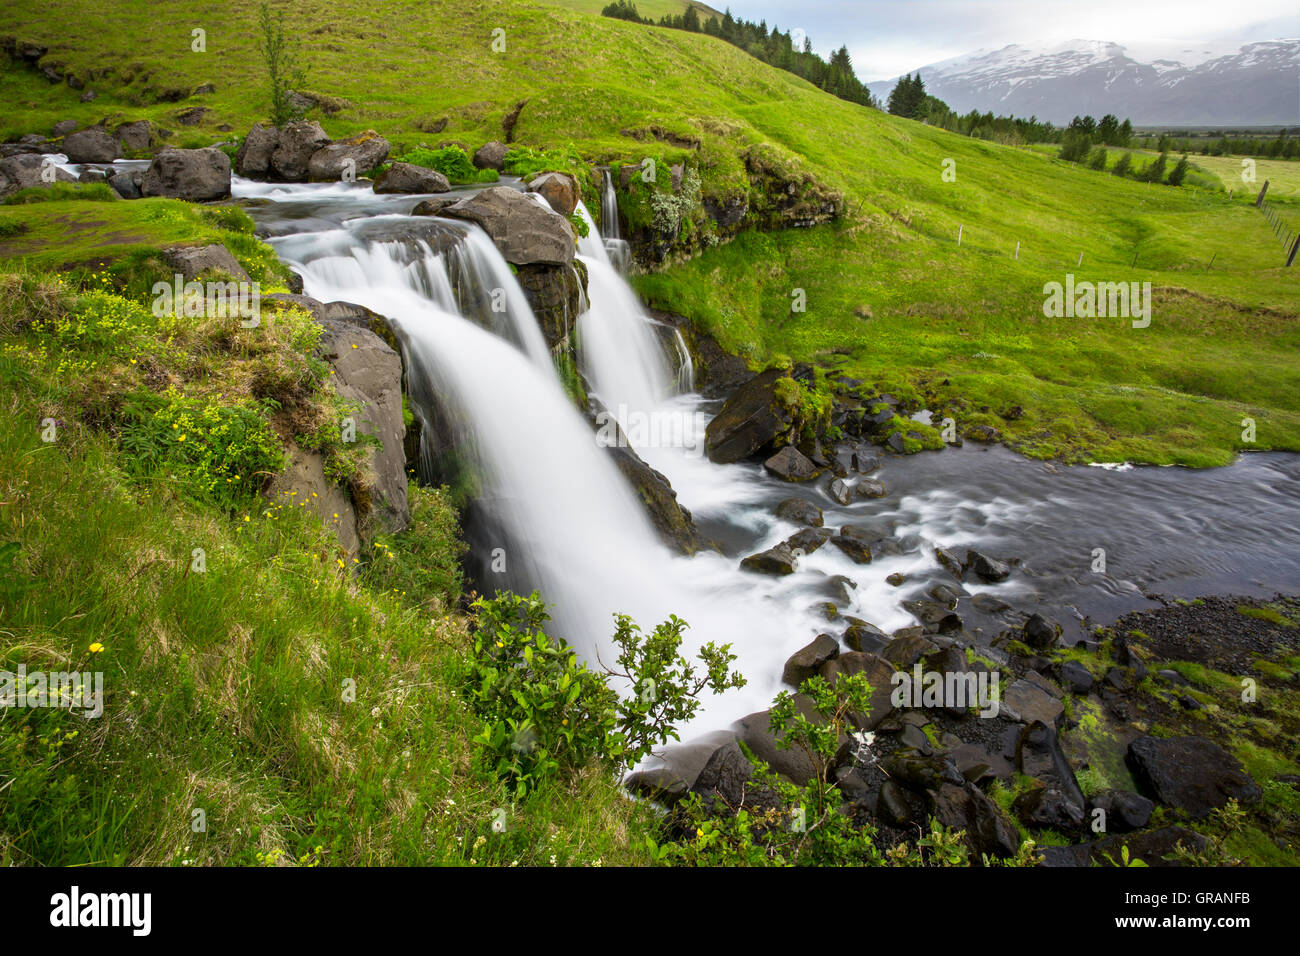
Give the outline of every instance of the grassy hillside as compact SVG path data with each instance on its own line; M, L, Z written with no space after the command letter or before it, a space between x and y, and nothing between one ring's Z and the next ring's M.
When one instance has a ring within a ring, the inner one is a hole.
M1034 153L975 141L842 102L711 37L627 24L544 3L441 2L436 18L425 3L388 0L368 8L344 10L321 2L294 5L291 16L310 67L307 88L346 100L344 110L321 121L336 136L372 125L399 145L457 140L471 147L501 135L501 120L524 101L514 132L517 143L574 153L591 162L688 159L699 166L706 193L724 196L741 188L740 150L762 142L846 195L848 212L843 226L745 239L642 282L642 290L655 304L685 313L757 364L782 356L826 361L831 348L842 370L943 404L963 428L987 418L1027 452L1198 464L1224 463L1235 453L1243 416L1258 420L1258 448L1300 449L1300 370L1294 360L1300 294L1262 217L1239 195L1123 182ZM253 2L113 10L79 0L10 4L0 16L0 31L47 44L70 71L92 79L101 99L80 105L77 92L13 70L0 77L10 133L46 128L58 118L147 117L168 125L179 107L198 102L212 108L200 128L179 130L183 140L221 139L220 123L242 130L262 115ZM1152 327L1136 331L1119 319L1045 319L1042 286L1069 273L1093 281L1151 281L1156 288ZM210 80L218 90L178 105L151 102L165 88L191 89ZM185 53L192 27L208 29L207 53ZM506 52L491 52L491 29L506 30ZM807 292L807 312L789 312L796 288ZM1000 421L996 412L1019 405L1025 417ZM944 160L955 162L956 182L941 179ZM445 118L446 127L435 136L420 129Z

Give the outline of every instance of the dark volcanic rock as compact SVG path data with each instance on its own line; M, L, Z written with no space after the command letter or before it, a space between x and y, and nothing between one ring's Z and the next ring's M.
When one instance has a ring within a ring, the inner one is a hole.
M821 528L807 528L795 533L784 542L797 556L800 552L804 555L813 553L823 546L832 536L833 532L829 529Z
M737 389L707 426L705 444L708 457L716 463L728 463L743 460L771 446L789 431L794 419L792 411L777 394L777 384L788 377L783 370L771 369L754 377Z
M252 127L237 151L235 162L235 172L241 176L258 179L266 177L271 171L271 158L279 144L279 131L273 126L258 124Z
M1145 736L1131 742L1126 759L1139 786L1151 794L1158 802L1183 810L1193 819L1201 819L1234 798L1243 804L1255 803L1261 798L1261 789L1233 756L1211 741L1195 736L1164 738Z
M62 150L68 157L70 163L108 163L122 157L121 143L101 127L90 127L70 134L64 138Z
M1010 575L1011 567L1006 563L992 558L974 549L969 549L963 566L964 570L973 571L978 577L987 582L994 583L1004 580Z
M793 573L797 566L797 557L792 550L786 543L782 542L764 551L749 556L742 560L740 565L742 569L768 574L784 575Z
M395 162L373 180L373 190L377 193L409 193L414 194L448 192L451 188L449 181L441 172L402 162Z
M783 672L783 681L793 687L799 688L805 680L820 672L822 666L839 655L840 651L839 644L831 635L821 634L810 643L796 652L787 660Z
M1105 833L1120 833L1129 832L1143 828L1149 823L1154 806L1152 801L1130 791L1104 790L1094 794L1089 800L1089 811L1100 809L1105 812Z
M504 143L497 141L491 141L478 149L474 154L472 160L475 167L481 169L494 169L499 171L503 169L505 158L509 147Z
M949 828L965 830L968 847L975 853L1004 858L1014 856L1018 851L1020 842L1016 828L997 805L974 785L963 781L961 785L946 783L932 796L934 817Z
M797 524L802 524L811 527L821 528L824 523L822 510L809 500L800 498L788 498L779 503L775 512L778 517Z
M815 463L793 446L786 446L764 462L765 469L771 474L786 481L795 482L808 481L822 472Z
M157 154L141 181L141 192L144 197L157 196L182 199L195 202L223 199L231 194L231 170L229 158L221 150L210 147L201 149L165 149Z

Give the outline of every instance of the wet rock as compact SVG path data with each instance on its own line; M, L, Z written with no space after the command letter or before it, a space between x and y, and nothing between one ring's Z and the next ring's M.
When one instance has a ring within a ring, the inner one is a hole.
M981 580L992 583L999 582L1006 579L1010 574L1011 569L1009 564L990 557L974 549L968 549L963 566L963 571L973 571Z
M881 652L881 656L900 669L905 670L910 668L925 655L936 650L936 645L922 636L918 627L918 633L894 636L887 647Z
M753 766L735 741L731 740L717 749L700 772L691 788L691 792L699 795L706 811L719 812L723 810L734 811L743 808L763 810L777 810L781 805L779 795L770 788L753 784Z
M1180 846L1193 852L1203 851L1208 845L1207 837L1180 827L1172 826L1156 830L1113 836L1097 841L1070 847L1042 847L1042 867L1055 867L1122 866L1122 848L1128 847L1130 860L1140 860L1150 867L1173 866L1181 865L1175 855L1175 849Z
M800 498L787 498L778 504L775 512L776 516L793 523L805 525L810 527L821 528L824 523L823 511L809 500Z
M1038 780L1046 787L1058 790L1072 803L1082 809L1086 802L1069 762L1062 751L1055 728L1041 721L1036 721L1023 729L1018 738L1015 751L1017 769L1022 773Z
M1081 829L1085 820L1083 807L1069 800L1060 790L1052 788L1034 788L1018 796L1013 805L1013 809L1027 827L1041 829L1053 829L1064 834Z
M774 476L790 482L798 482L810 480L821 473L821 469L812 461L793 446L786 446L764 462L765 469Z
M749 556L742 560L740 565L742 569L765 574L785 575L793 573L797 567L797 557L792 550L786 543L782 542L767 550Z
M567 219L533 201L515 189L499 186L485 189L443 210L442 215L476 222L487 232L507 261L519 266L532 264L556 266L567 266L573 262L575 253L573 228Z
M144 197L158 196L198 202L228 198L231 190L231 167L229 158L221 150L211 147L200 149L165 149L158 153L145 173L140 185L141 193Z
M960 784L944 783L932 796L933 815L939 822L951 828L965 830L967 845L973 854L1007 858L1015 855L1019 849L1018 831L998 806L976 787L963 780Z
M346 176L356 178L382 164L388 156L391 144L372 129L348 138L328 143L312 153L308 165L308 178L315 182L340 181Z
M847 524L841 528L839 534L831 539L833 543L856 563L863 564L870 563L881 543L889 539L889 533L879 528L858 524Z
M904 788L891 779L887 779L880 788L876 805L876 816L888 824L897 827L907 827L920 819L922 815L920 808L914 805L916 801L910 799Z
M833 499L838 503L844 506L849 505L853 499L852 488L848 483L841 479L837 478L831 482L828 488L828 492Z
M1061 721L1064 711L1061 701L1053 697L1037 684L1021 678L1002 691L999 712L1009 719L1029 724L1039 721L1053 727L1057 727Z
M971 602L974 607L982 613L992 615L999 615L1011 609L1009 604L996 596L986 593L981 593L973 596Z
M1104 790L1094 794L1088 801L1089 812L1095 809L1102 809L1105 814L1105 831L1111 833L1131 832L1147 826L1154 808L1154 802L1131 791L1115 790Z
M902 786L915 791L936 791L946 785L962 786L966 781L950 757L944 754L919 755L900 752L886 759L883 768L888 777Z
M273 126L258 124L252 127L237 151L235 161L235 170L238 175L248 178L259 179L265 178L272 171L271 158L279 144L279 131Z
M913 615L929 633L948 633L962 630L962 619L944 604L927 600L919 601L903 601L903 608Z
M901 573L897 572L891 574L886 578L886 582L895 587L900 586L907 581L907 577Z
M567 217L573 214L576 209L580 196L576 180L570 174L558 172L544 172L529 181L527 187L529 191L541 195L556 213Z
M1094 680L1089 670L1081 664L1075 661L1064 661L1060 667L1060 677L1067 690L1078 695L1083 695L1090 692L1094 684Z
M121 143L101 127L95 126L71 133L64 138L62 149L71 163L109 163L122 157Z
M844 642L851 650L867 652L878 654L888 647L890 643L890 637L876 626L860 619L850 619L851 623L844 633L843 638Z
M1022 628L1021 635L1023 642L1032 648L1042 651L1050 650L1056 646L1060 630L1058 626L1037 613L1033 613L1025 622Z
M505 158L509 147L504 143L497 141L491 141L481 147L474 153L472 161L475 167L481 169L494 169L499 171L503 170Z
M933 587L927 592L932 599L950 609L955 609L961 596L966 592L958 586L954 588L944 584L940 584Z
M955 555L949 550L941 547L935 549L935 557L939 564L950 572L959 580L963 578L964 570L960 562Z
M793 654L787 661L783 670L783 682L798 689L805 680L819 673L823 665L840 655L839 643L831 635L821 634L810 643Z
M788 378L783 370L771 369L753 377L735 391L707 426L705 445L708 456L714 463L730 463L748 458L773 444L788 433L794 420L793 412L777 393L778 383Z
M1143 736L1131 742L1125 757L1140 789L1145 790L1160 803L1183 810L1193 819L1201 819L1234 798L1244 805L1256 802L1261 798L1261 789L1233 756L1213 742L1197 736L1162 738Z
M830 529L818 528L806 528L796 533L786 540L787 546L797 554L801 552L805 555L813 553L820 548L831 538L833 533Z
M277 179L289 182L301 182L307 179L310 161L315 153L331 141L317 121L296 120L286 124L278 130L278 142L270 157L270 169Z
M628 481L662 541L678 553L692 556L704 546L690 511L681 506L667 477L650 466L626 443L616 443L607 448L620 471Z
M395 162L373 179L373 189L375 193L386 194L405 193L409 194L440 193L448 192L451 188L449 181L441 172L404 162ZM453 204L455 200L438 205L438 212ZM412 214L425 215L436 214L427 210Z
M952 750L950 756L965 779L974 783L987 776L1005 780L1014 776L1015 770L1011 763L999 753L991 753L979 743L972 742L961 744Z

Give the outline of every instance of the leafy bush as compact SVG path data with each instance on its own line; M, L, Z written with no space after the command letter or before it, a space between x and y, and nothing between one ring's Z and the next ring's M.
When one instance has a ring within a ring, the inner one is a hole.
M397 157L399 161L433 169L445 175L452 184L464 184L496 182L499 177L496 171L491 169L479 170L474 166L470 157L462 148L453 145L438 149L432 149L425 147L417 147Z
M541 628L549 617L537 592L526 598L500 591L493 599L479 598L473 606L478 615L471 662L465 681L466 698L474 712L485 721L482 732L474 738L484 768L505 779L521 797L554 777L580 769L593 759L614 762L622 755L610 744L617 725L617 694L607 686L602 676L588 669L565 642L548 637Z
M626 615L618 615L614 643L619 647L618 668L602 674L589 669L563 640L549 637L542 629L549 616L537 591L526 597L500 591L492 599L479 598L473 606L478 615L473 651L464 679L467 701L485 725L475 741L485 768L506 780L520 797L556 778L570 776L593 761L620 772L652 752L654 747L677 735L676 724L693 716L705 689L716 693L745 684L743 677L727 670L735 658L726 646L707 645L698 653L703 673L679 653L685 622L673 616L646 636ZM632 694L622 699L608 684L607 675L629 682Z
M229 510L257 495L270 477L283 467L283 455L278 438L260 412L246 404L220 404L212 399L193 399L171 388L161 395L141 390L128 396L119 440L133 470L141 474L167 467L184 491L195 499L209 501Z

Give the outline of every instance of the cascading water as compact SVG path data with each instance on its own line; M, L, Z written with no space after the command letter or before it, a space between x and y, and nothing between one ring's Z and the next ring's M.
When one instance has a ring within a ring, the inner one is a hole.
M709 641L732 644L750 686L705 704L692 729L708 729L771 703L786 657L821 631L843 629L822 615L825 600L888 631L914 622L900 600L920 596L936 576L932 547L974 545L1027 559L1004 585L964 584L972 594L993 590L1025 607L1040 606L1064 625L1062 610L1075 603L1086 613L1111 614L1142 605L1144 588L1187 596L1214 590L1269 594L1300 576L1300 559L1272 529L1300 524L1300 464L1294 456L1251 455L1232 468L1202 473L1160 468L1118 473L1086 468L1054 471L1001 450L966 449L888 462L889 498L840 507L816 488L773 481L758 465L714 466L699 453L711 405L695 394L680 394L660 337L626 283L599 253L601 239L593 226L580 250L589 271L590 311L579 318L582 365L598 398L629 413L674 415L682 426L671 441L632 442L645 461L666 475L704 534L728 551L676 557L659 542L636 498L563 391L520 289L486 236L461 223L457 243L426 234L394 240L392 227L428 228L394 212L412 199L377 197L361 186L264 186L237 179L236 194L272 200L249 210L280 253L304 276L305 291L319 299L355 301L391 318L406 341L413 401L436 399L464 424L459 433L478 483L478 502L505 551L504 587L539 589L553 608L555 629L591 659L609 660L613 612L628 612L645 628L676 614L689 622L687 650ZM802 560L797 574L777 578L738 571L738 557L769 547L799 529L774 515L775 504L791 494L817 501L829 529L860 520L888 526L903 550L858 566L829 544ZM1125 571L1112 577L1069 570L1100 540ZM508 315L475 313L486 288L503 290ZM962 607L968 626L1001 627L1001 622ZM1186 538L1205 542L1189 560ZM895 572L909 579L902 589L887 583ZM477 274L458 255L483 264Z
M617 196L614 187L610 170L606 169L603 172L601 205L602 219L600 232L604 238L617 240L621 238L618 213Z

